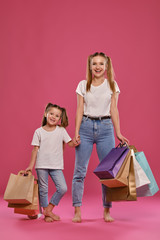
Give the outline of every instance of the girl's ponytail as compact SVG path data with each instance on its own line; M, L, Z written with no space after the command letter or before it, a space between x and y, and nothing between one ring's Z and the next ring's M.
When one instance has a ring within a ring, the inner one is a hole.
M68 117L66 111L66 109L65 108L61 108L62 113L61 118L61 125L59 125L65 128L67 127L69 123L68 122Z

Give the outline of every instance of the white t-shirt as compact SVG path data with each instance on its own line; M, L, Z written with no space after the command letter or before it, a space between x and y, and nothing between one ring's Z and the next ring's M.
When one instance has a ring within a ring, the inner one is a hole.
M107 79L106 78L102 84L98 86L93 86L91 83L91 86L90 91L86 92L86 87L87 81L85 80L80 81L75 92L80 95L84 98L84 115L86 115L92 117L97 117L110 116L110 109L111 101L111 97L113 93L111 89L110 88L109 83ZM116 92L120 93L120 91L116 81L114 81L115 83L115 88Z
M54 169L64 169L63 156L63 142L67 143L72 140L71 139L66 130L62 127L56 126L55 130L49 132L45 130L41 127L39 128L35 131L31 145L35 146L39 146L39 148L36 161L35 168Z

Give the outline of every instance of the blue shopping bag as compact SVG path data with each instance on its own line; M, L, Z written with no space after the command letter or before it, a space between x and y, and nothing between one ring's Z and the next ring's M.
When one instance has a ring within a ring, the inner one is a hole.
M136 159L146 174L149 179L151 183L149 184L136 189L137 193L137 197L149 196L153 196L155 193L159 191L158 185L157 184L150 167L146 158L144 152L135 152L135 155Z

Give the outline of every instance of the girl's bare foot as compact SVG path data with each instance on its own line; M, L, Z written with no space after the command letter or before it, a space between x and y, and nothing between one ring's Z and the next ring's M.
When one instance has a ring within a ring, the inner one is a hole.
M80 223L81 221L81 212L80 207L75 207L75 214L72 220L72 222L76 223Z
M110 215L110 209L108 208L104 208L104 221L109 222L113 222L114 220Z
M53 219L55 221L59 221L60 219L60 217L52 212L52 211L54 207L54 205L50 203L49 204L46 208L45 206L43 213L45 217L49 217Z
M54 221L51 217L47 216L45 216L44 221L47 222L53 222Z
M52 212L52 211L47 210L47 207L43 212L43 213L45 217L49 217L53 219L55 221L59 221L60 219L60 217Z

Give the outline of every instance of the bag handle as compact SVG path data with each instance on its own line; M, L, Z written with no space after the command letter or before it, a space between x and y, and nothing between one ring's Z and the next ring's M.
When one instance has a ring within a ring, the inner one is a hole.
M116 148L120 147L121 148L125 146L127 146L129 149L129 146L126 142L122 143L120 142L117 146Z
M129 147L131 150L132 148L135 153L138 152L138 151L134 145L129 145Z
M29 170L26 174L25 170L20 170L18 173L19 176L31 176L32 174L31 170L30 172Z
M18 172L18 176L22 176L27 177L32 175L32 172L31 171L27 171L27 174L25 170L21 170ZM34 180L37 184L38 183L38 179L34 178Z

